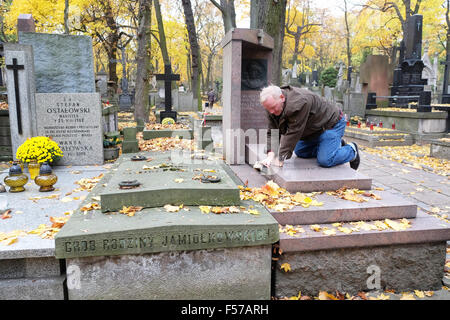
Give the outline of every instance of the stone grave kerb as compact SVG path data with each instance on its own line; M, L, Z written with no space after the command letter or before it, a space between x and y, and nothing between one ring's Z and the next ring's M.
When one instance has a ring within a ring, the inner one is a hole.
M265 112L259 101L259 91L270 83L272 69L272 53L274 46L273 38L266 33L259 29L248 29L236 28L229 31L224 37L221 43L223 50L223 89L222 93L223 109L223 135L224 157L227 164L245 164L245 146L244 139L248 140L243 133L250 129L255 129L257 136L259 129L267 130L267 121ZM251 75L251 69L260 75L256 77Z

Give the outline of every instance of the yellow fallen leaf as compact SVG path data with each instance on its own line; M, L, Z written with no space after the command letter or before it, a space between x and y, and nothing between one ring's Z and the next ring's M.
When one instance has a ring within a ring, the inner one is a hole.
M284 272L288 272L291 271L291 267L289 263L283 263L280 268L280 269L286 271Z
M199 210L200 209L202 213L206 214L210 213L211 207L212 206L199 206Z
M177 206L173 206L169 204L165 205L164 208L165 208L167 212L177 212L183 207Z
M320 291L319 294L318 299L321 300L338 300L338 298L337 298L331 294L330 294L325 291Z
M260 213L258 210L254 209L249 209L248 212L249 213L253 215L259 215Z
M314 224L315 225L311 225L310 228L312 230L316 232L319 232L321 229L320 225Z
M321 231L324 232L322 233L329 236L333 235L336 235L336 230L334 229L329 229Z
M425 295L428 297L432 297L434 294L434 292L432 291L424 291Z
M435 213L439 213L440 212L440 208L436 207L433 207L431 210L431 212Z
M400 300L416 300L413 295L412 293L402 293L402 298L401 296Z
M390 296L388 295L386 295L382 293L376 297L369 297L369 300L389 300L390 298Z
M181 178L180 178L173 180L177 183L181 183L185 180Z
M423 291L415 290L414 291L415 295L420 298L424 298L425 297L425 293Z
M338 230L343 233L347 234L351 234L352 232L352 230L346 227L338 227Z

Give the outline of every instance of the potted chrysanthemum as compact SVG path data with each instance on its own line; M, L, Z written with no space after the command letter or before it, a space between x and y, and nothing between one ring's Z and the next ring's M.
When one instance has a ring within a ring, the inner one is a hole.
M41 136L29 138L18 147L16 154L16 158L28 166L28 169L32 178L39 173L40 164L46 162L54 164L56 162L62 157L63 157L63 153L60 148L58 144L49 137Z

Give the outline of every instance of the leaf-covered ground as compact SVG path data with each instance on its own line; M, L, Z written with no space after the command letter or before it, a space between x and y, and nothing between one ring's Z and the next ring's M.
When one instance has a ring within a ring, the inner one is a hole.
M361 146L360 149L367 153L376 155L384 159L395 161L409 167L415 168L434 173L439 175L446 176L450 175L450 161L446 159L435 158L430 156L430 144L419 145L415 144L410 146L388 146L371 148L369 147Z

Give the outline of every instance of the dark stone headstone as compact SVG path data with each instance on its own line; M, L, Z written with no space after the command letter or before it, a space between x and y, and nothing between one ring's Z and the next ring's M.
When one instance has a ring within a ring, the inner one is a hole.
M318 71L317 70L313 70L312 73L312 84L315 86L319 85L318 84L319 79L318 75Z
M165 106L165 110L160 112L160 120L162 121L168 117L173 118L176 122L177 118L177 112L172 110L172 91L171 89L172 85L172 81L180 81L180 75L176 74L172 74L170 63L169 65L165 65L165 74L157 74L156 77L157 80L164 80L164 84L165 88L164 93Z
M367 98L366 109L373 109L377 108L376 99L376 93L374 92L369 92Z
M418 105L417 112L431 112L431 91L424 91L420 93L419 101Z
M423 18L422 15L414 15L408 19L406 37L404 44L401 49L400 60L400 76L398 70L395 77L400 80L400 83L394 83L393 89L392 91L393 95L406 96L419 96L424 91L424 87L427 83L427 79L422 79L422 72L424 67L424 63L421 59L421 55ZM416 98L402 98L396 100L396 107L406 107L410 101L418 99ZM402 60L404 54L404 60Z

